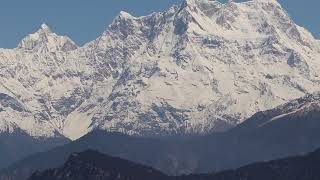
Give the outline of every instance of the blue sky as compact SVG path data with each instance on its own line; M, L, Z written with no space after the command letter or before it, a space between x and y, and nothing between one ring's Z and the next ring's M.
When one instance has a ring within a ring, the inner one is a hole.
M52 30L59 34L68 36L80 45L94 39L102 33L111 22L114 17L122 10L126 11L136 16L146 15L154 11L159 11L167 8L174 4L179 4L182 0L0 0L0 48L10 48L15 47L20 40L26 35L38 29L41 24L45 22L50 26ZM303 26L312 32L316 37L320 38L320 11L318 10L320 6L320 0L278 0L298 24Z

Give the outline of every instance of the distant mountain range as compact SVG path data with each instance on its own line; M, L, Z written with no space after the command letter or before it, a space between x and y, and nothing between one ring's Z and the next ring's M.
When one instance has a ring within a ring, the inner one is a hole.
M115 158L102 154L98 152L89 150L81 153L72 154L67 161L62 167L34 173L28 180L108 180L151 180L149 179L158 180L244 180L318 180L320 177L320 150L314 152L303 156L292 157L273 161L253 164L234 170L225 171L218 173L195 175L172 177L174 176L168 176L154 169L124 160L119 158Z
M0 178L10 178L10 180L22 180L30 176L32 172L61 166L72 152L80 152L89 149L94 149L107 154L150 166L167 174L173 175L195 173L203 173L236 168L251 163L261 161L265 161L288 156L302 154L313 151L320 146L320 142L317 137L320 137L320 94L313 94L290 102L274 109L258 113L238 126L226 132L196 137L175 137L151 138L130 136L117 133L109 133L102 130L98 131L94 131L83 137L64 146L58 147L43 153L38 153L16 163L0 172Z

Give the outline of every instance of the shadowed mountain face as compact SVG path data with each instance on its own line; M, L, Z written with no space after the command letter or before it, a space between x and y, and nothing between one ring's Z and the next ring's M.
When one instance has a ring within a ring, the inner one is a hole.
M0 173L0 177L10 177L13 179L20 180L24 179L36 170L58 167L63 164L69 155L75 152L80 152L89 148L98 150L98 151L135 162L145 164L168 174L181 174L210 172L239 167L253 162L270 160L293 155L302 154L315 150L320 144L318 137L320 137L320 120L319 95L313 94L290 102L271 110L258 113L249 119L244 123L229 131L224 133L208 135L208 136L184 138L166 138L160 139L135 137L124 135L117 133L108 133L104 131L95 131L83 137L78 140L64 146L56 148L47 152L36 154L16 163L12 166Z
M320 177L320 150L317 151L304 156L293 157L262 163L255 163L235 170L231 170L218 173L184 176L179 176L175 177L166 175L154 169L124 160L108 156L94 151L89 150L82 153L76 153L71 155L65 164L61 168L46 170L42 172L36 172L27 180L116 180L167 180L244 180L318 180Z
M320 177L320 150L309 154L305 156L301 156L288 158L264 163L258 163L243 167L236 170L222 172L211 176L209 179L214 180L244 180L242 179L251 180L311 180L318 180Z
M0 173L0 178L9 177L12 179L20 180L25 179L34 171L38 169L43 169L57 167L63 164L71 153L84 151L89 148L98 150L107 154L131 160L132 161L154 166L167 172L171 172L170 168L178 169L173 166L179 157L177 155L180 153L181 158L177 161L187 160L189 151L183 152L187 147L185 143L174 140L170 141L166 139L162 140L158 139L132 137L118 133L108 133L104 131L95 131L65 146L59 147L44 153L40 153L36 154L16 163L12 166ZM168 167L164 166L168 165Z
M6 167L12 163L13 162L21 159L22 158L26 157L34 153L45 151L46 151L52 148L61 145L66 144L71 141L70 140L66 138L59 136L54 137L50 138L36 138L36 139L30 136L24 132L20 130L16 129L13 133L4 133L0 134L0 152L1 156L0 165L0 169Z

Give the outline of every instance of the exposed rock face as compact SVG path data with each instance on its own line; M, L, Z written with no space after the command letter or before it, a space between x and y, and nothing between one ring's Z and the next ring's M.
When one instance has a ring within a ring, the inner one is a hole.
M216 1L200 0L186 0L179 7L175 6L165 11L142 17L134 17L123 11L99 38L81 47L77 47L69 38L56 35L46 25L42 25L39 31L26 37L15 49L0 49L0 131L11 131L17 126L31 135L37 137L52 137L57 132L74 140L94 129L102 129L137 135L196 134L204 134L215 131L223 131L241 122L256 112L272 108L288 101L320 89L319 41L313 38L309 32L295 24L275 0L255 0L242 3L230 2L224 5Z

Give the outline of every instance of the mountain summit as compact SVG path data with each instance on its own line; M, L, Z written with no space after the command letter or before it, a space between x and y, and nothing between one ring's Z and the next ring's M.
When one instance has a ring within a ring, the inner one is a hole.
M75 140L94 129L122 132L133 135L155 136L173 134L202 134L229 129L259 111L270 109L306 94L320 90L320 64L317 58L320 57L319 42L305 29L295 24L279 3L273 0L264 1L256 0L241 3L231 2L224 4L217 1L201 0L186 0L179 6L174 6L165 11L141 17L134 17L122 11L100 37L79 48L68 38L56 35L45 24L35 33L28 36L14 49L0 50L0 91L6 99L0 99L0 124L7 126L17 127L36 137L53 136L60 134Z
M77 45L69 38L65 36L59 36L51 31L51 30L48 25L44 24L42 24L37 32L31 34L26 37L19 43L18 48L21 49L27 50L44 51L68 51L73 50L77 48Z

